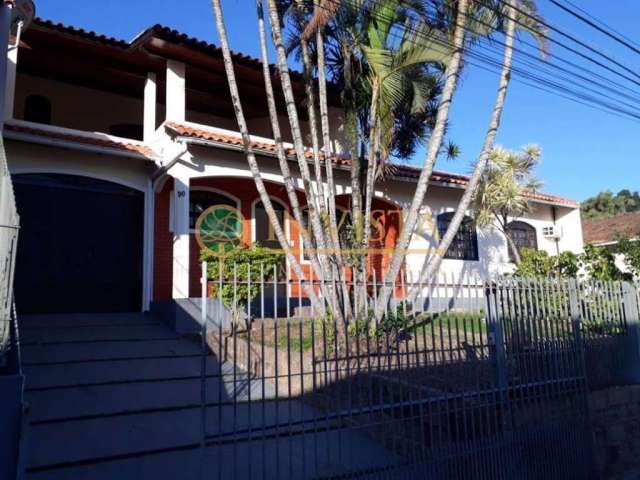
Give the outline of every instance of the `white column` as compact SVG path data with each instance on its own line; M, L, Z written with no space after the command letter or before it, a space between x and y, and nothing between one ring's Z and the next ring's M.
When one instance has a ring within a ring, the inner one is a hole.
M185 120L186 116L185 107L186 109L185 84L185 65L186 64L168 59L166 73L166 121L172 121L181 122Z
M0 5L0 87L2 82L7 80L8 74L8 53L7 49L9 44L10 31L12 14L12 9L13 7L11 3L2 1ZM5 88L0 88L0 131L4 125L5 113L8 108L7 104L6 85Z
M8 55L6 85L5 110L5 120L9 120L13 118L14 114L15 89L17 69L19 45L17 42L16 45L9 48Z
M147 188L145 194L144 234L143 265L143 290L142 299L143 311L150 311L150 305L153 298L153 280L154 266L155 224L154 220L155 216L155 193L153 180L149 179L147 183Z
M190 177L188 169L177 166L170 172L174 179L173 200L173 231L174 235L173 250L173 298L189 298L189 245L190 241L189 226L189 193Z
M157 94L156 73L148 73L144 90L144 109L143 138L145 142L150 142L154 137L156 129L156 112Z

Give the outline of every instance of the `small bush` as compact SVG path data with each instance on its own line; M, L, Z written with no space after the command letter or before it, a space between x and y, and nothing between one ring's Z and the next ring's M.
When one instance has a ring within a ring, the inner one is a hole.
M237 247L223 256L206 249L201 252L200 261L207 261L208 276L212 286L212 296L221 296L222 300L227 306L244 307L257 296L260 290L260 281L268 282L274 280L274 275L278 280L284 276L284 254L261 246L257 242L249 247L243 246ZM219 292L220 279L222 283L222 288Z

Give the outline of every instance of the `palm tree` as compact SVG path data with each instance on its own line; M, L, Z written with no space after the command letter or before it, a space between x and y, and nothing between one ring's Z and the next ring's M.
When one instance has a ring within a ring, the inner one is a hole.
M233 66L233 62L227 36L220 0L212 0L218 34L220 39L220 44L223 55L224 65L235 115L242 138L245 155L259 195L270 221L274 228L275 235L283 249L291 267L299 278L303 278L303 271L289 244L273 207L272 201L267 192L254 154L243 109ZM313 289L305 286L305 291L314 307L320 309L324 306Z
M307 228L307 223L304 217L286 155L282 139L273 86L271 79L270 65L268 56L266 34L262 0L256 0L258 27L263 73L268 110L278 159L289 201L291 205L294 217L300 226L304 248L309 252L314 251L314 242ZM321 279L325 278L323 270L316 254L310 254L309 259L312 270L317 278ZM325 297L328 292L324 291Z
M505 35L504 54L495 102L482 149L465 191L458 205L455 213L447 229L433 255L424 264L419 277L418 285L425 283L438 271L443 258L455 236L470 206L489 163L489 158L494 146L495 140L500 124L511 74L511 69L513 54L513 44L516 30L523 30L532 34L537 40L542 54L546 54L546 31L540 22L534 3L528 0L521 2L517 12L513 7L515 0L507 0L498 8L488 8L484 6L474 14L475 21L472 30L485 36L492 28L499 29L503 25ZM415 286L409 294L409 303L413 302L419 293L419 287ZM526 12L529 16L524 16L522 12Z
M540 148L535 145L529 145L522 148L520 152L509 151L501 147L494 148L488 156L488 164L480 179L478 188L474 198L474 210L476 222L479 226L495 225L505 237L510 251L516 264L520 264L520 254L514 242L509 227L509 222L514 218L520 217L530 209L529 197L525 194L541 189L541 183L536 179L533 171L540 160L541 154Z
M459 0L456 11L454 15L455 21L452 33L453 52L444 73L445 80L433 130L430 137L423 167L417 183L413 198L409 209L386 275L384 284L380 291L374 314L376 320L380 320L386 312L387 305L398 274L406 256L412 235L416 228L426 192L436 158L441 148L451 103L456 87L461 66L465 40L465 32L466 16L469 5L467 0Z

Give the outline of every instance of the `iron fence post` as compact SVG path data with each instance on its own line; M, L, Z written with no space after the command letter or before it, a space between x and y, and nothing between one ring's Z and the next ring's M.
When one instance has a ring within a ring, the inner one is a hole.
M208 286L207 263L202 261L201 268L201 319L202 323L201 328L201 411L201 446L204 456L204 451L206 444L206 405L207 401L206 394L206 383L207 339L207 292Z
M488 282L485 288L485 296L487 316L487 323L489 338L489 343L493 348L493 353L496 369L496 376L497 386L501 392L506 391L508 384L506 355L504 347L504 339L502 323L502 315L499 311L499 305L497 292L498 286L495 282Z
M623 292L623 308L627 330L626 344L621 357L621 380L625 382L636 383L640 382L640 327L638 297L637 287L625 281L622 286Z
M580 293L577 279L573 278L568 281L569 305L569 312L572 324L574 336L576 360L576 365L579 370L577 376L586 378L586 371L584 351L584 344L582 336L582 311L580 303Z

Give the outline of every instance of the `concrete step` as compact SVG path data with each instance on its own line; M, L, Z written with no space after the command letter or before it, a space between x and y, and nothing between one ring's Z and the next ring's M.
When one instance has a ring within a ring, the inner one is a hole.
M29 365L47 363L69 363L96 360L110 360L134 358L150 358L200 354L201 349L200 344L195 338L171 338L162 340L128 341L93 343L61 344L47 345L27 345L22 347L23 365Z
M167 326L160 324L139 325L120 324L116 325L95 325L90 328L82 327L41 327L21 330L21 341L23 345L42 344L71 343L144 340L161 339L172 339L179 338L179 335L171 331Z
M150 358L87 362L68 364L58 364L26 365L23 370L26 376L26 390L33 389L54 388L74 386L86 386L98 384L172 379L181 378L199 378L201 371L201 358L197 356L189 357L161 358ZM208 374L217 374L219 370L219 364L213 356L208 356L206 366Z
M203 450L196 448L174 451L166 451L146 455L51 469L47 468L30 468L27 478L37 480L64 480L163 479L200 480L204 478L241 479L290 479L346 477L359 471L373 471L386 468L399 463L398 459L364 436L352 431L340 430L331 431L262 440L259 436L253 441L226 445L211 446ZM412 478L401 476L395 476L387 470L385 478ZM357 478L366 478L368 476L356 474ZM379 478L372 474L370 478Z
M106 314L58 314L36 315L19 315L19 324L21 329L25 329L43 327L74 327L104 325L135 324L159 324L161 323L157 318L150 314L130 313L110 313Z
M201 378L187 379L163 380L151 382L127 383L27 391L26 399L31 408L30 422L34 423L67 420L92 416L105 416L155 410L190 408L201 404ZM234 380L230 365L226 364L223 373L222 381L217 375L207 378L206 401L210 404L230 401L234 398L238 401L257 401L263 397L262 382L254 381L249 383L245 375L237 373ZM274 398L273 388L265 383L264 398Z
M198 446L201 436L201 408L196 408L96 418L82 420L35 424L31 425L28 438L28 468L70 463L103 460L124 455L136 455L161 450ZM263 426L268 427L267 434L273 434L277 431L273 425L282 425L280 432L290 432L284 426L291 422L295 430L296 422L307 421L307 428L311 428L315 417L318 426L332 426L323 422L323 415L298 400L284 401L272 401L245 403L240 402L206 408L208 435L228 437L232 432L247 431L250 427L255 435Z

